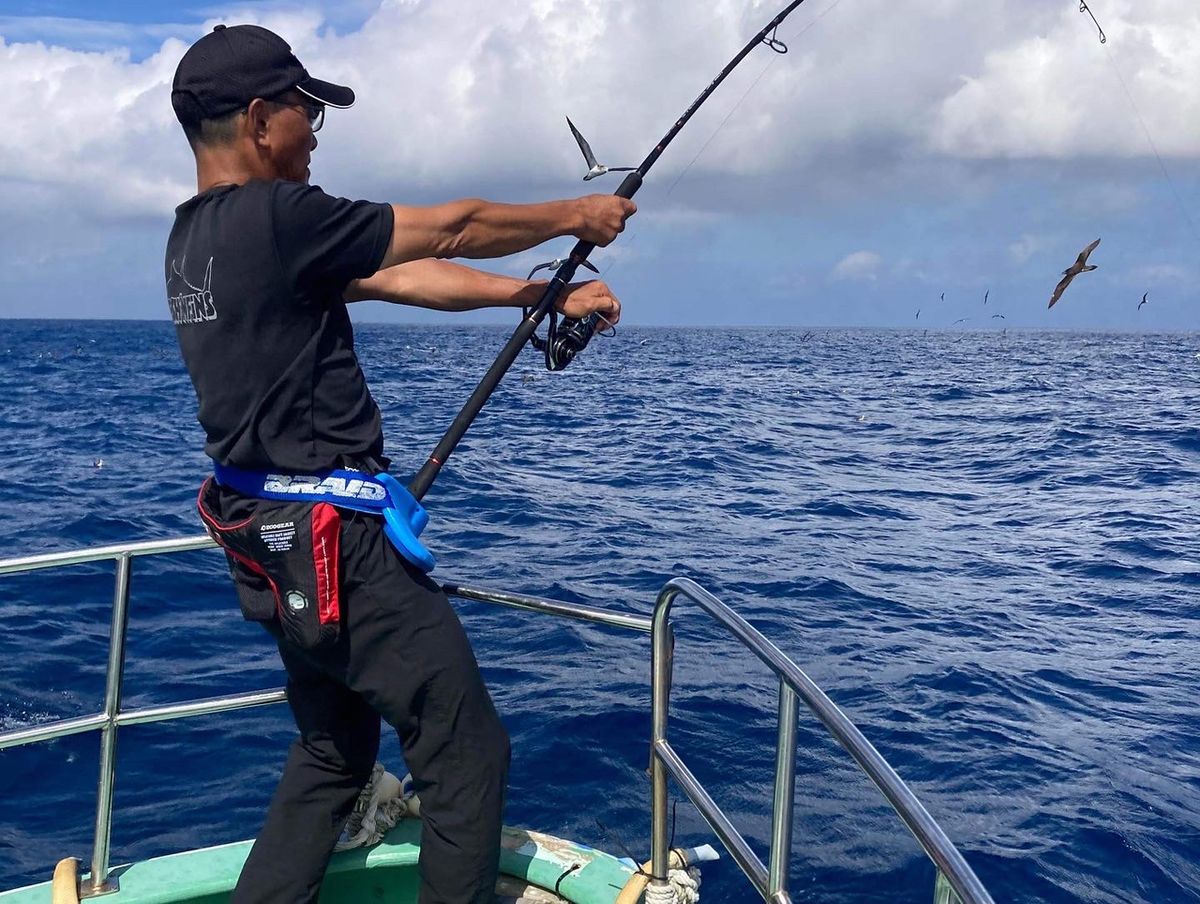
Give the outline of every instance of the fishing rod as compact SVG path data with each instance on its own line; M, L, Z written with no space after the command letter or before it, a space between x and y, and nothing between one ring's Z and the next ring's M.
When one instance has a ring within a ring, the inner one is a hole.
M595 247L594 243L580 240L555 272L536 306L529 310L424 464L408 485L408 492L417 500L422 499L432 485L444 464L499 383L546 316L554 311L554 306L580 265L584 264ZM777 38L777 26L805 0L793 0L747 43L693 102L636 169L628 173L614 194L630 200L640 187L645 176L667 147L705 101L736 67L761 43L777 53L787 53L787 46ZM597 313L580 319L564 318L561 330L554 330L546 347L547 363L550 369L562 369L588 344L601 318Z

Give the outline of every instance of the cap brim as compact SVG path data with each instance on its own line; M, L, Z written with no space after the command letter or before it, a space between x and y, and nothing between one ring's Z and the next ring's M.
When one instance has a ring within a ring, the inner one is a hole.
M297 90L323 104L337 108L347 108L353 105L355 98L354 91L348 87L310 77L296 85Z

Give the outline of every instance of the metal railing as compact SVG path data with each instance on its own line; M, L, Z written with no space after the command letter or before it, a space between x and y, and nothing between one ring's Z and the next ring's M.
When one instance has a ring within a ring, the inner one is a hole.
M135 557L217 548L208 536L126 544L0 560L0 575L29 572L43 569L109 560L115 561L113 602L104 705L99 713L0 732L0 750L97 730L101 733L100 762L91 868L88 879L81 885L80 897L89 897L118 891L119 880L109 872L113 798L116 768L117 735L119 727L232 711L286 701L285 690L277 689L201 699L122 711L121 700L125 659L125 641L133 561ZM447 583L442 585L447 595L468 599L649 633L652 621L648 616L607 610L574 603Z
M792 835L798 699L802 699L887 799L936 866L935 897L937 904L953 904L955 894L963 904L994 904L993 899L938 824L881 755L813 681L764 636L720 600L688 578L674 578L659 593L652 618L652 872L655 877L666 877L668 864L667 785L668 774L681 786L762 896L770 904L790 904L788 877ZM671 606L680 594L693 601L719 622L777 675L780 687L770 866L765 866L672 747L667 738L669 702L673 668L673 641L670 620Z
M992 900L953 845L883 758L812 681L757 631L716 598L690 580L678 578L667 583L658 596L653 617L501 591L444 583L443 590L451 596L652 634L652 855L654 876L667 875L667 772L680 784L764 898L774 904L788 903L787 878L792 827L797 696L801 697L888 798L938 868L938 904L954 904L954 893L966 904L992 904ZM670 608L681 592L723 623L780 677L779 733L772 827L771 865L768 871L667 741L667 700L671 678ZM123 726L150 723L285 702L284 690L274 689L126 710L121 707L132 561L135 557L216 548L207 536L144 542L0 560L0 575L107 560L115 561L113 605L104 707L100 713L0 732L0 750L96 730L102 735L91 872L79 891L83 898L118 890L109 862L118 729Z

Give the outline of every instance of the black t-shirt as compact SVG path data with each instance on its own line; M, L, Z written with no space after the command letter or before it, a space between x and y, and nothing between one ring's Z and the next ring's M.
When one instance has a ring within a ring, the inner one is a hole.
M168 301L183 356L199 400L198 419L208 435L204 451L219 463L243 468L309 472L358 462L368 456L384 464L381 420L354 351L352 326L341 294L350 280L369 276L379 268L391 240L393 217L390 205L334 198L315 187L287 181L252 181L244 185L212 188L179 206L166 249L165 271Z

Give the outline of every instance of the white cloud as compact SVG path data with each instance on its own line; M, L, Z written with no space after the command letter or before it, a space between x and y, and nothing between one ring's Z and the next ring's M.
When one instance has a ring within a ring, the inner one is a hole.
M1110 39L1103 47L1076 3L1048 4L1042 0L910 0L899 13L887 0L802 5L779 31L791 50L785 57L758 49L716 93L662 158L638 199L643 211L608 256L632 270L661 256L695 254L691 266L710 267L704 291L720 291L711 278L763 253L795 270L794 258L833 261L847 248L880 248L846 256L829 275L844 281L886 276L953 289L976 248L1005 248L1017 269L1052 251L1055 271L1089 238L1103 233L1111 248L1128 223L1128 260L1172 261L1179 217L1161 217L1162 178L1112 65L1116 62L1186 205L1190 205L1200 158L1200 11L1195 0L1107 0L1096 11ZM777 0L356 0L351 15L331 0L244 0L213 8L207 23L138 25L0 15L0 82L9 90L0 144L0 274L29 273L19 291L30 295L39 243L58 240L78 258L79 272L107 273L119 250L138 242L144 259L128 258L107 282L118 286L140 266L148 276L174 206L194 191L192 159L170 108L168 84L186 45L218 22L260 22L284 34L313 74L354 85L360 101L352 111L330 111L313 162L314 181L339 194L423 203L464 195L519 201L614 189L619 176L583 184L581 159L563 120L569 113L607 164L636 164L745 40L777 11ZM513 273L559 252L506 264ZM742 280L768 280L762 268L748 267ZM750 216L762 217L757 233L743 227Z
M1200 156L1200 54L1200 19L1191 0L1115 0L1103 10L1110 44L1103 48L1072 5L1050 11L1032 0L988 4L935 0L910 4L900 17L884 0L861 0L829 11L801 7L779 32L792 46L786 57L759 52L738 69L662 159L655 177L674 179L711 138L691 174L773 179L780 197L828 158L863 162L922 153L1001 157L1148 153L1145 140L1125 104L1104 55L1118 56L1147 125L1164 153ZM775 5L764 2L681 0L538 0L532 3L382 1L357 29L335 34L318 11L231 7L187 38L194 38L215 21L260 21L284 34L311 71L355 86L361 100L353 112L332 111L313 165L317 182L334 173L362 196L423 192L438 197L483 185L574 187L582 165L562 118L571 113L603 159L635 164ZM190 160L169 106L169 80L186 43L169 37L152 54L136 60L128 49L76 50L30 41L39 21L50 40L84 28L65 21L7 18L0 25L23 40L0 39L0 82L7 86L6 127L0 135L0 181L23 180L54 186L110 215L168 214L192 182ZM97 33L114 42L135 26L104 24ZM149 25L142 37L179 26Z
M1060 4L1052 20L1015 39L990 49L979 71L962 72L962 86L939 105L929 145L942 153L971 157L1003 157L1150 156L1155 150L1164 155L1196 157L1200 154L1200 60L1200 17L1195 3L1185 0L1114 0L1096 11L1109 41L1102 46L1091 23L1073 4Z
M1134 267L1130 272L1131 281L1138 284L1153 285L1159 285L1171 283L1182 284L1191 284L1196 276L1185 267L1173 264L1147 264Z
M1036 253L1044 248L1047 244L1044 237L1028 234L1024 234L1008 246L1009 257L1015 264L1019 266L1024 264Z
M878 269L882 263L882 258L877 253L866 250L861 250L849 254L837 263L831 273L831 278L837 280L843 279L873 281L877 278Z

